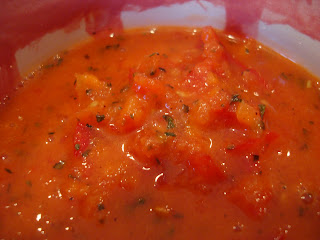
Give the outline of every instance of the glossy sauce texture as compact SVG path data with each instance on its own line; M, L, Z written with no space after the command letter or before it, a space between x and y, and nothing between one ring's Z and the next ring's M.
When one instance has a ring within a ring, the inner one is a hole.
M140 29L107 35L102 33L91 41L59 54L48 61L24 80L16 94L0 106L0 157L0 188L0 239L190 239L317 239L320 234L319 226L320 222L319 153L320 121L318 80L305 70L251 39L214 31L210 26L202 29L174 28Z

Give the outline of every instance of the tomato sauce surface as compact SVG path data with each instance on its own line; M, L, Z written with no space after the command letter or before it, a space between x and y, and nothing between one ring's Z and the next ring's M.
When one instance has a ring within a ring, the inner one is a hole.
M0 239L320 239L320 149L320 109L319 80L299 66L250 38L217 31L210 27L199 29L171 27L159 27L129 30L119 33L101 34L94 39L58 54L47 61L23 80L15 94L0 104L0 229Z

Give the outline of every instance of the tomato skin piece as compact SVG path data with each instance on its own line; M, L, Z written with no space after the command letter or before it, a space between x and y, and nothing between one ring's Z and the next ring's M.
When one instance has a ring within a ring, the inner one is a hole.
M227 193L227 198L243 211L246 215L254 219L259 219L267 213L267 207L272 198L272 189L270 185L265 181L261 180L261 176L252 175L241 180Z
M278 138L278 134L274 132L266 132L262 137L258 138L251 138L244 141L235 146L232 152L236 152L236 154L239 154L239 152L244 152L248 153L249 152L254 153L255 151L257 152L262 150Z
M77 156L81 156L87 149L88 145L89 147L91 132L90 128L80 122L78 122L75 130L74 143L74 154L77 158Z
M149 96L153 94L155 95L159 95L166 92L163 85L159 80L147 77L143 74L136 74L134 78L134 83L133 88L135 91L137 93L142 96L147 95Z
M216 163L209 155L196 153L191 155L188 162L190 167L191 167L196 174L197 176L202 177L204 181L208 183L213 184L220 182L226 179L226 176L222 170L218 167Z

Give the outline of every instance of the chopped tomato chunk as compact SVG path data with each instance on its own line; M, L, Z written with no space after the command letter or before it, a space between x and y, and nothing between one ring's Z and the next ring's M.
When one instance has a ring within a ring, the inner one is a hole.
M243 179L236 183L236 184L227 194L227 198L231 201L237 206L247 215L253 218L257 218L261 217L267 213L268 204L272 198L272 188L267 182L260 179L260 176L251 176Z
M74 143L74 155L77 156L81 155L86 151L88 146L89 146L91 132L90 134L90 127L89 127L85 125L80 122L78 122L75 130Z
M203 178L205 182L211 183L212 184L220 182L226 179L226 176L222 170L217 166L217 162L214 161L209 155L203 154L192 154L189 158L188 162L190 166L198 177Z

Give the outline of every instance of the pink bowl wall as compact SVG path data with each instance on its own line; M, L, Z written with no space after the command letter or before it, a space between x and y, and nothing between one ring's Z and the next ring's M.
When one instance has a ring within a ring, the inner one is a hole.
M81 19L85 18L86 30L90 35L109 28L114 30L122 28L121 15L122 11L134 10L139 12L161 6L170 6L174 4L183 4L192 0L114 0L109 1L103 0L70 0L66 1L62 0L3 0L1 4L0 15L0 95L1 99L7 94L14 89L20 76L18 69L15 55L18 50L23 48L35 40L40 38L46 34L62 28L69 27L65 31L71 31L70 27L70 23L74 23L71 28L77 28ZM316 0L244 0L240 1L228 0L209 0L208 2L225 9L225 27L230 30L244 32L254 37L258 34L258 22L262 21L267 24L281 24L288 25L300 32L319 42L320 40L320 1ZM205 1L193 1L205 8ZM176 25L173 21L172 25Z

